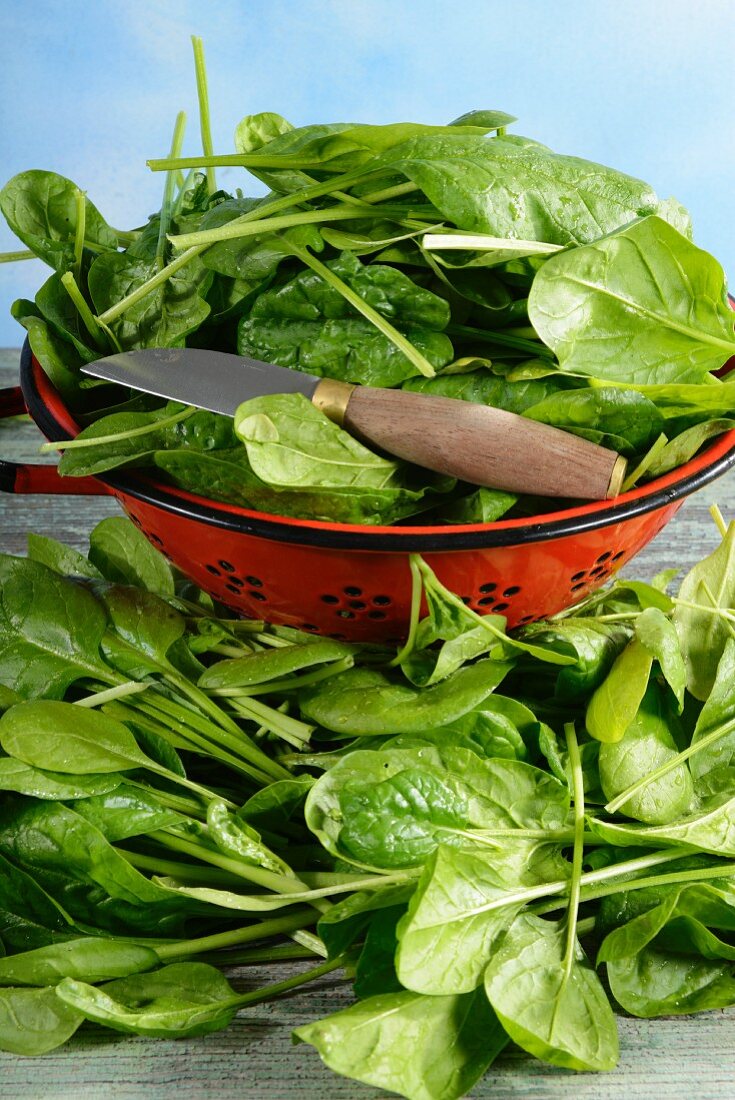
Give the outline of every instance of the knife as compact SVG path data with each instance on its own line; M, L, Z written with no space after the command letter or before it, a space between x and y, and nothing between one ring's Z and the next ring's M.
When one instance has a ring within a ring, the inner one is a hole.
M534 495L601 500L619 495L625 474L626 460L616 453L567 432L497 408L450 398L400 390L355 385L265 363L243 356L195 348L150 348L116 354L82 366L83 373L135 389L232 417L242 401L271 394L301 393L331 420L365 443L412 463L475 485Z

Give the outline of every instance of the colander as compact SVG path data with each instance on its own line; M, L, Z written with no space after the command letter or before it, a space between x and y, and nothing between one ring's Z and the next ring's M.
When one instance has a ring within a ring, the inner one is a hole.
M728 431L679 469L610 501L595 502L534 517L463 526L361 526L286 518L217 502L168 486L138 472L115 472L84 479L60 478L53 467L0 461L0 490L22 493L108 494L116 497L134 524L184 573L234 612L342 640L399 642L406 634L411 602L410 553L421 553L442 582L479 613L503 613L511 627L529 623L564 609L592 592L643 548L677 512L685 498L735 465L735 432ZM28 412L48 440L74 438L80 428L26 344L21 353L20 386L0 392L0 418Z

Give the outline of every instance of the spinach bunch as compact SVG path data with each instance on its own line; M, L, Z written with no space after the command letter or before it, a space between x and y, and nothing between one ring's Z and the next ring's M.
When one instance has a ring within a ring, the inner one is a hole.
M177 117L169 157L148 162L165 176L161 207L143 227L115 231L74 183L51 172L21 172L0 190L0 208L19 239L54 270L33 301L12 306L35 355L85 427L76 450L65 452L61 472L74 477L124 466L144 467L185 490L272 513L350 523L385 524L423 513L428 523L474 523L539 512L544 503L438 479L360 448L361 465L382 469L382 485L350 494L322 452L322 443L355 454L359 445L337 435L321 413L293 407L279 395L258 400L258 415L269 420L299 470L295 476L252 436L243 438L195 413L186 428L167 423L172 407L81 377L80 366L114 350L185 345L238 352L290 368L353 383L411 389L490 404L569 431L628 456L632 471L625 488L678 468L713 437L733 427L732 384L719 382L717 373L735 353L735 333L721 266L692 242L689 215L675 199L662 199L645 183L606 166L555 152L535 140L506 132L514 118L500 111L473 111L448 125L332 123L295 127L274 112L247 116L237 125L234 154L214 156L209 136L200 157L181 158L185 118ZM243 167L271 190L262 198L219 190L214 175L218 164ZM196 56L198 88L207 86L201 53ZM209 134L208 109L202 108L201 133Z
M619 1056L614 1006L643 1017L734 1005L735 909L735 644L731 637L734 527L715 513L722 541L669 595L670 571L651 582L617 581L556 618L508 634L502 615L480 617L453 594L420 557L411 561L416 607L429 607L398 652L315 637L287 628L234 619L182 578L126 519L107 519L91 532L88 556L46 538L30 536L28 559L0 558L0 994L0 1050L37 1055L64 1043L87 1020L121 1031L154 1037L194 1036L227 1026L236 1012L340 968L354 980L355 1004L295 1031L337 1072L413 1099L452 1100L466 1093L510 1041L551 1064L578 1070L610 1070ZM221 974L233 966L304 958L316 965L242 995ZM609 994L597 973L606 966Z

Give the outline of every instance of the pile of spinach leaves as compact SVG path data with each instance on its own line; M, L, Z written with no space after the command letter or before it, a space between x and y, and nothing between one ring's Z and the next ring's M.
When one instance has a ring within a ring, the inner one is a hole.
M735 1005L735 640L735 529L714 512L722 540L669 595L670 570L651 583L618 580L561 614L508 635L502 615L479 616L448 590L420 557L411 561L411 574L429 609L398 652L307 635L294 629L234 618L176 572L127 519L106 519L91 532L88 555L31 534L27 559L0 555L0 1047L15 1054L42 1054L67 1041L85 1021L148 1037L196 1036L227 1026L237 1012L334 971L354 982L354 1004L296 1030L336 1072L415 1100L453 1100L465 1094L510 1042L548 1063L577 1070L610 1070L619 1056L614 1006L641 1018ZM261 989L237 992L237 967L266 962L275 972L290 959L286 976Z
M20 241L53 269L33 301L19 300L12 306L36 357L86 428L62 461L61 473L76 477L124 466L153 468L166 481L208 497L277 514L362 524L391 523L420 514L425 522L469 523L537 512L544 503L457 483L371 453L294 395L259 399L237 419L259 426L258 439L209 414L171 422L172 408L80 376L80 366L116 350L185 345L237 352L297 370L363 385L401 387L493 405L572 432L628 456L631 472L625 488L675 469L733 423L733 385L715 375L735 353L735 338L722 269L715 259L692 244L689 215L675 199L660 199L647 184L608 167L554 152L536 141L506 132L514 118L500 111L474 111L445 126L320 124L295 127L273 112L247 116L237 125L234 154L213 156L207 108L201 117L204 155L181 158L185 119L178 115L169 157L148 163L166 174L161 209L136 230L115 231L76 184L50 171L22 171L0 190L0 209ZM240 165L270 191L259 198L217 189L215 170L218 165ZM197 53L198 87L206 87L202 56ZM350 453L348 468L329 458Z

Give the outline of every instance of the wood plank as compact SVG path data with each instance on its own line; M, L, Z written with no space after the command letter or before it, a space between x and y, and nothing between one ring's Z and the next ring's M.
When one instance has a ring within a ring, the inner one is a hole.
M99 1100L108 1095L118 1100L204 1100L350 1100L381 1095L375 1090L337 1077L324 1067L311 1047L291 1045L290 1030L350 1003L347 988L328 977L306 992L248 1010L225 1031L192 1041L150 1041L89 1027L60 1050L33 1060L0 1054L1 1095L8 1100ZM517 1050L504 1055L472 1093L479 1100L560 1100L573 1091L576 1100L649 1100L650 1096L669 1097L690 1096L702 1100L730 1100L735 1092L735 1010L651 1021L620 1019L621 1058L619 1067L609 1075L572 1074L538 1063ZM0 552L24 554L27 531L35 530L85 550L89 529L102 518L120 511L114 501L85 497L16 497L0 494ZM647 578L666 566L689 567L716 543L717 535L707 510L717 501L726 517L735 515L735 472L690 497L675 520L627 569L628 574ZM32 425L17 420L0 422L0 457L37 461L38 433ZM242 992L274 980L273 970L250 968L237 971L232 982ZM17 350L0 351L0 386L12 385L17 377ZM278 967L277 978L297 971L294 964Z

